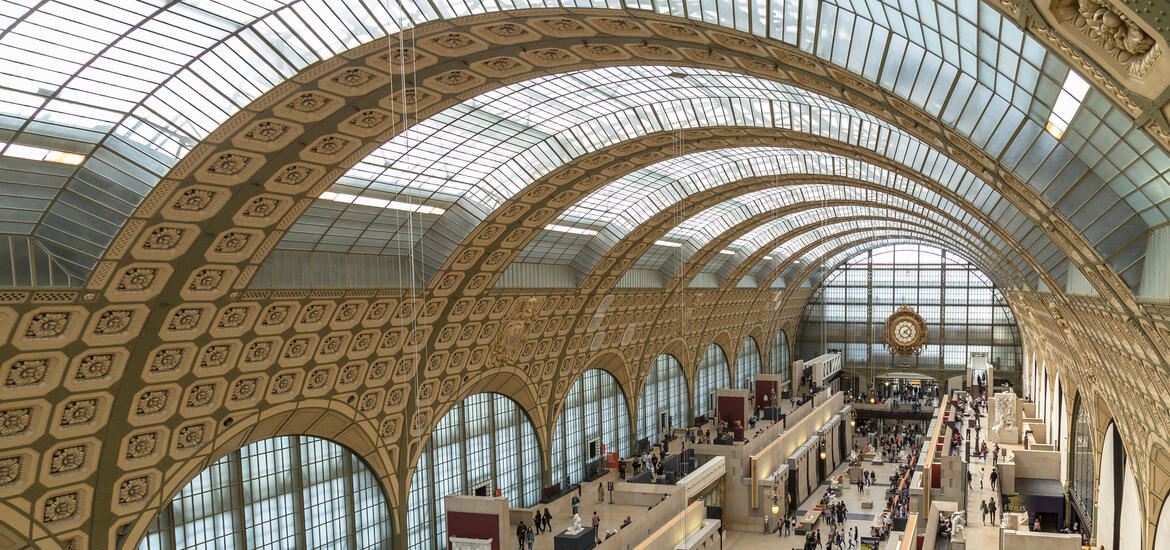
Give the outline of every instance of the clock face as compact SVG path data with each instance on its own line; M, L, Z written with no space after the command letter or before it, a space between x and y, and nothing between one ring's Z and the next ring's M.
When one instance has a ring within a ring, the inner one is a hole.
M909 345L913 343L917 334L917 328L910 320L901 320L895 325L894 332L895 339L900 343L904 345Z
M927 338L927 328L923 319L909 307L902 306L886 319L883 336L884 341L894 355L905 358L919 354L925 345Z

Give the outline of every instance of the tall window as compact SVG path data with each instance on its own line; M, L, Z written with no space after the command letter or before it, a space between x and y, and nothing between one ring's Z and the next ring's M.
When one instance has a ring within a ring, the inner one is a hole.
M696 415L705 415L710 410L714 409L714 402L711 398L710 393L717 389L730 388L729 379L729 366L724 351L716 344L711 344L701 358L699 364L695 384L695 389L693 397L693 410Z
M777 333L774 341L770 361L770 372L774 374L780 373L783 385L791 382L791 362L789 352L787 334L782 330Z
M754 375L760 373L761 369L761 359L758 345L752 336L747 336L744 341L737 359L736 376L736 388L754 390L752 383L754 379Z
M213 548L218 549L291 548L389 549L391 537L390 514L387 500L375 476L358 456L341 446L327 440L304 436L271 438L251 444L220 459L193 479L160 514L139 546L139 550Z
M662 413L668 413L670 425L674 427L682 427L690 425L691 419L688 409L686 379L680 362L671 355L663 354L656 358L654 366L649 372L640 396L638 410L638 439L648 439L653 443L659 434Z
M489 496L498 488L514 508L534 506L540 498L541 476L541 457L534 429L527 415L515 402L499 394L481 393L470 396L452 409L440 420L421 454L412 479L409 494L407 536L409 549L441 550L446 548L444 496L454 494L471 495L480 489Z
M626 399L616 379L609 373L600 369L591 369L584 372L575 382L566 396L564 405L555 425L552 460L553 468L553 483L569 481L564 487L581 481L587 464L591 459L588 454L588 444L596 438L599 444L605 444L605 452L616 452L623 457L630 454L630 422Z
M1071 437L1069 487L1071 502L1082 521L1082 532L1091 533L1092 531L1095 484L1094 476L1095 464L1092 429L1089 416L1078 394L1074 404L1072 431Z
M971 352L985 352L998 372L1018 371L1022 363L1022 350L1016 321L1002 294L981 270L954 253L925 245L900 244L867 251L849 261L827 277L805 310L800 338L801 356L814 357L830 349L844 350L844 367L894 368L893 358L882 342L882 330L885 320L898 306L909 305L927 322L928 342L920 356L910 358L908 367L923 372L934 370L965 370ZM899 359L898 369L906 368Z

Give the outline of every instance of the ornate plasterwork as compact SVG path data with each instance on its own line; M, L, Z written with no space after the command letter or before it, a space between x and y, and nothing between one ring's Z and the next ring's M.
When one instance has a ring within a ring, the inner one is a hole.
M828 65L796 52L696 27L654 25L616 14L588 21L578 14L527 18L498 13L490 17L527 23L464 31L446 28L455 40L431 46L422 28L418 45L436 53L448 46L458 49L456 58L409 50L422 78L416 87L383 100L344 95L371 82L362 71L347 73L340 65L267 94L245 114L275 124L237 123L239 143L223 132L222 141L197 146L125 227L124 247L104 259L109 267L86 290L107 291L87 299L99 305L74 308L58 305L21 309L11 322L12 350L65 350L63 380L96 388L123 381L115 402L96 400L101 411L121 411L108 428L115 463L102 490L104 509L140 471L182 472L206 444L236 438L230 431L282 399L291 407L318 400L359 419L350 430L370 429L382 444L368 455L385 460L383 484L392 500L405 498L411 455L447 409L470 391L497 391L509 394L529 412L547 448L559 390L598 353L618 353L634 367L646 364L676 340L693 355L720 333L744 334L751 327L796 322L801 309L750 290L727 289L689 296L685 308L663 291L617 289L597 278L581 289L510 292L491 289L492 282L557 209L598 187L618 167L653 161L672 141L621 144L612 159L557 171L475 230L423 293L391 289L350 290L324 299L307 290L248 293L248 274L264 259L265 246L299 211L292 209L337 179L356 141L385 142L397 117L385 115L409 102L422 118L481 86L528 77L522 73L502 78L491 73L547 64L566 70L601 64L653 62L655 58L689 59L703 68L735 63L749 73L809 87L829 85ZM20 438L38 423L58 425L66 404L91 398L73 394L57 403L9 403L0 412L0 428ZM153 518L114 511L91 517L88 497L69 488L43 492L30 498L74 495L83 519L91 519L95 549L109 546L119 528ZM869 97L866 109L891 120L923 120L860 80L831 90L836 98ZM556 48L504 49L508 41L544 30L554 37L600 37ZM136 343L98 348L74 345L83 326L112 335L136 333ZM347 57L368 72L392 71L383 42ZM951 152L971 167L986 164L978 149L959 140ZM112 289L151 308L108 307ZM289 140L287 155L256 155L261 144ZM36 293L49 304L72 303L78 293ZM728 139L789 139L794 136L755 136L745 129L732 129ZM151 318L142 334L119 311ZM53 452L71 447L73 439L36 444ZM655 43L643 46L615 36L654 36ZM920 130L926 140L949 147L948 138ZM617 278L628 265L617 261L603 275ZM714 44L711 50L682 47L676 42ZM629 343L621 343L625 327L639 326ZM135 271L165 264L176 271ZM805 289L784 290L798 302ZM607 309L598 309L606 295L616 297ZM69 409L85 418L85 403ZM160 295L168 287L186 295ZM29 294L3 301L29 301ZM43 510L30 504L30 517Z
M1122 84L1134 92L1149 98L1157 97L1170 83L1170 65L1165 54L1167 46L1163 38L1147 28L1145 22L1118 0L1040 0L1036 7L1064 36L1082 49Z

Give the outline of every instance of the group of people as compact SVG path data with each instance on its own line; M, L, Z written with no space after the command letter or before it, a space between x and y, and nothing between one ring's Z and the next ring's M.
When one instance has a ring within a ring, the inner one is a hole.
M954 525L952 525L952 516L939 512L938 517L937 536L936 541L945 541L947 546L949 546L949 542L954 532Z
M516 529L516 533L520 550L532 550L535 540L535 535L552 531L551 524L552 515L547 507L542 512L538 510L534 513L532 526L528 526L523 520L519 523Z
M856 480L857 489L859 493L863 493L874 483L876 476L871 470L862 470L862 476Z
M791 511L778 521L774 532L782 537L791 535L795 529L797 522L795 511Z
M996 519L996 515L998 507L994 498L990 498L986 501L981 501L980 506L981 513L983 517L983 524L987 526L990 517L990 523L994 526Z
M921 431L917 424L910 424L891 427L876 433L871 437L875 448L880 449L883 460L891 462L895 461L908 463L917 457L921 435Z
M887 507L895 517L908 517L910 500L909 496L909 487L911 479L910 471L911 465L907 464L901 464L898 468L891 476L891 488L887 494Z
M855 527L847 529L838 529L836 525L832 525L827 540L827 544L823 545L824 550L851 550L859 547L859 530ZM814 550L822 548L823 543L820 528L815 531L810 531L805 535L804 550Z

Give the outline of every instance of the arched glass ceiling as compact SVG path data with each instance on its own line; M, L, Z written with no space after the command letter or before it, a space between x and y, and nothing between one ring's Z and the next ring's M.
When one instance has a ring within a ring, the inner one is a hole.
M929 217L910 216L887 210L871 208L872 214L904 219L876 220L853 220L818 222L816 226L789 239L783 244L769 253L773 260L760 262L749 271L759 282L784 260L793 259L792 266L799 267L817 261L811 250L796 256L811 243L828 238L838 245L858 234L889 231L893 229L899 229L920 234L929 234L939 241L948 243L951 248L962 250L976 257L981 265L1000 276L1000 284L1007 287L1020 287L1022 282L1015 274L1012 267L1004 265L995 254L981 248L979 242L971 242L962 236L938 227ZM718 273L724 280L755 249L739 250L728 248L733 254L717 254L702 271ZM777 237L784 233L777 231Z
M1145 228L1130 222L1134 208L1149 225L1167 220L1170 160L1124 113L1093 90L1059 146L1041 130L1068 66L985 3L945 0L924 5L905 0L855 2L848 0L720 0L707 4L678 0L518 3L341 0L327 4L315 0L232 2L210 0L103 3L97 0L47 0L0 7L0 141L88 155L79 167L55 166L48 162L1 157L4 233L36 236L74 275L85 276L130 212L159 180L193 145L250 101L307 66L378 37L427 22L480 13L550 7L649 10L736 29L782 41L842 67L922 107L994 153L1010 168L1027 177L1100 248L1119 270L1139 262L1145 246L1123 247ZM1110 191L1096 175L1085 184L1078 175L1091 170L1109 183ZM1121 197L1129 208L1116 208ZM41 182L28 185L29 174Z
M960 220L1006 254L1011 247L985 225L949 200L901 175L861 161L827 153L772 147L741 147L694 153L671 159L632 172L579 201L555 222L597 230L599 234L593 236L545 230L523 251L516 261L570 263L580 273L588 272L606 251L629 232L658 212L696 193L747 178L777 176L777 183L782 183L785 174L838 175L872 183L913 196ZM684 259L708 241L746 217L732 217L728 214L762 197L771 197L770 202L756 206L756 213L796 202L820 201L824 198L851 198L859 200L889 200L889 196L867 199L864 189L820 185L781 188L734 197L681 223L665 235L661 240L683 243ZM1033 243L1039 243L1031 252L1050 271L1066 258L1040 230L1033 230ZM680 255L670 247L658 246L647 251L639 261L639 268L658 268ZM991 190L972 177L955 181L956 171L941 173L950 177L943 185L960 191L977 189L985 198L990 196ZM1021 270L1026 273L1031 271L1021 259L1015 259ZM604 210L593 205L609 204L620 207Z
M652 133L683 128L722 126L744 126L792 130L850 143L911 164L919 162L929 169L939 162L954 164L921 141L883 121L843 103L801 89L761 79L720 71L674 67L633 66L601 68L540 77L489 91L428 118L367 156L330 188L330 192L429 205L448 210L435 224L433 217L421 216L423 227L411 236L398 225L371 217L389 217L369 206L318 201L281 241L277 248L383 254L406 249L431 230L432 250L451 252L456 243L445 237L485 218L491 211L532 182L576 158L605 147ZM609 221L616 197L596 196L560 218L569 224Z
M895 252L894 244L918 244L925 240L901 239L887 240L857 244L829 257L824 259L823 265L826 271L813 274L810 278L814 279L821 275L830 274L835 271L839 264L869 261L860 255L863 251L874 249L882 249L878 254L889 255L886 260L892 260L892 256ZM947 251L948 263L966 263L978 266L978 262L967 261L965 254L955 253L953 249L943 246ZM990 280L985 272L978 272L980 280L990 286L998 286L995 281ZM923 252L928 247L922 247Z
M712 207L682 222L668 232L661 241L687 243L678 250L683 252L681 260L689 259L692 254L736 225L754 216L776 210L795 203L846 200L884 203L894 208L915 212L921 218L931 219L936 216L932 211L920 205L890 194L853 187L827 184L816 184L779 188L771 188L745 194ZM655 269L664 268L669 274L677 270L678 265L666 265L665 258L678 258L680 254L667 252L666 257L647 251L633 267L644 269ZM779 258L786 258L799 249L782 246L774 251L780 254ZM737 249L729 246L728 250L743 252L745 256L754 252L756 248ZM1016 257L1020 270L1028 270L1027 265L1021 258ZM992 235L985 235L985 239L1003 242ZM970 235L970 231L962 230L965 234ZM860 207L845 207L856 210ZM980 239L972 235L971 240Z
M916 224L937 230L942 238L953 241L956 247L977 247L985 265L993 265L1002 272L1011 273L1014 268L1003 265L1003 258L982 246L971 233L955 222L934 214L912 214L901 211L869 206L832 206L807 210L763 224L743 235L726 248L736 254L716 254L702 270L719 274L721 278L726 278L737 268L748 267L750 275L758 275L759 271L771 269L800 249L804 245L794 246L792 241L784 243L768 252L767 259L758 260L754 266L743 266L750 254L767 247L775 240L797 230L816 230L848 218L872 218L865 220L852 221L852 227L860 229L868 225L887 225L890 221Z

